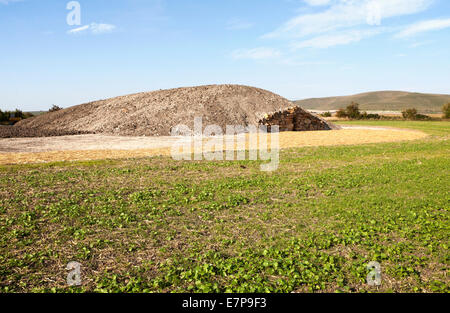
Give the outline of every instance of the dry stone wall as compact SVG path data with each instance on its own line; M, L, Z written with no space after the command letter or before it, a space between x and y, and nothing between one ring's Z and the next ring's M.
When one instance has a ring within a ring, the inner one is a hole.
M263 125L267 126L268 131L271 132L271 126L278 125L280 131L304 131L327 130L335 129L335 126L320 118L304 110L299 107L290 107L285 110L272 113L265 115L263 119L259 121L259 125Z

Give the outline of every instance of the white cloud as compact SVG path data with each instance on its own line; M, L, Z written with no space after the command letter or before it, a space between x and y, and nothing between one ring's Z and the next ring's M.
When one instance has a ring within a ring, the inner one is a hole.
M310 48L328 48L333 46L350 44L351 43L358 42L365 38L378 34L382 31L380 30L351 30L353 31L342 32L333 34L329 34L315 37L314 38L298 42L292 44L293 49Z
M93 34L100 34L107 33L111 32L116 28L115 25L109 24L103 24L91 23L91 30Z
M109 33L113 31L116 27L115 25L109 24L105 24L99 23L101 24L95 23L91 23L91 24L72 29L67 32L69 34L78 34L82 33L86 31L90 31L93 34L100 34Z
M417 34L430 31L445 29L450 27L450 19L433 19L435 20L430 20L424 21L414 24L411 25L407 27L402 31L397 34L396 35L397 38L402 38L411 37Z
M415 48L420 47L426 45L432 44L434 42L432 41L423 41L421 42L416 42L412 43L409 47L411 48Z
M297 16L289 20L273 31L262 36L263 39L279 39L289 41L283 46L291 47L289 51L269 47L235 50L232 54L233 59L248 59L257 60L275 58L279 63L288 58L301 49L310 48L323 49L343 45L353 44L376 35L402 30L396 26L385 27L380 25L386 19L419 13L429 8L435 0L302 0L308 5L315 8L298 11ZM433 28L439 26L427 24L425 28ZM439 27L443 27L442 22ZM417 31L417 27L412 30Z
M299 66L297 67L304 66L315 66L328 65L332 64L331 62L319 61L306 61L302 58L294 57L288 57L279 60L279 64L283 65L292 66Z
M311 6L320 6L329 4L332 1L330 0L304 0L304 2Z
M433 0L338 0L325 10L317 13L301 14L293 18L274 31L263 36L265 38L296 38L333 31L339 29L360 26L366 24L379 24L378 20L399 16L417 13L422 11L429 7Z
M276 58L280 56L281 56L281 52L278 50L273 48L263 47L258 47L260 48L248 49L239 49L232 52L231 56L235 59L246 59L259 60Z
M230 30L237 30L248 29L254 26L254 24L250 22L245 21L240 19L236 19L236 18L228 21L227 25L227 29Z
M88 25L87 25L73 29L69 30L68 33L71 34L75 34L80 33L88 29L89 29L90 26Z

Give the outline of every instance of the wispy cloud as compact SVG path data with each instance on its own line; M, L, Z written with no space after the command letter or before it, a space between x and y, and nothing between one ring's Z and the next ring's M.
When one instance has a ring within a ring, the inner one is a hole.
M311 39L305 40L291 44L294 49L309 48L327 48L340 45L344 45L360 41L365 38L376 35L382 32L381 28L374 30L354 30L350 31L324 35L318 36Z
M109 24L103 24L91 23L90 26L91 30L93 34L98 34L109 33L113 31L116 27L115 25Z
M267 41L277 39L277 48L272 48L266 43L264 48L244 49L235 50L232 54L234 59L247 59L252 60L275 59L279 62L292 59L300 50L309 48L322 49L345 45L353 44L368 38L383 34L397 32L402 29L394 25L382 26L384 20L423 12L431 6L436 0L303 0L303 3L313 8L298 11L297 15L282 24L274 30L265 34L259 38ZM405 29L402 35L404 36L426 30L448 27L447 20L439 20L439 22L416 25L410 29Z
M263 47L258 47L260 48L246 49L240 49L233 51L231 55L233 59L247 59L258 60L271 59L276 58L281 56L281 52L278 50L273 48Z
M402 38L411 37L420 33L428 32L429 31L434 31L443 29L448 28L450 27L450 18L446 19L437 19L424 21L413 24L407 27L396 35L397 38Z
M71 34L75 34L80 33L84 31L89 29L90 25L87 25L73 29L69 30L68 33Z
M254 26L254 24L250 22L235 18L232 19L228 21L226 29L231 30L237 30L248 29Z
M111 24L95 23L91 23L91 24L72 29L67 32L69 34L80 34L85 32L88 31L93 34L100 34L109 33L113 31L116 27L116 26Z
M332 1L330 0L304 0L305 3L311 6L320 6L329 4Z
M376 19L380 20L393 17L417 13L422 11L429 7L433 0L361 0L357 1L351 0L338 0L322 11L317 13L301 14L289 20L277 29L264 35L263 38L300 38L305 36L326 33L331 31L374 23L379 24Z
M303 67L304 66L315 66L328 65L332 64L332 62L324 61L306 61L302 58L294 57L286 57L284 58L280 58L278 61L279 64L289 66Z
M272 62L279 65L293 67L316 66L333 64L327 61L316 61L306 60L302 57L290 55L290 56L283 53L280 50L266 47L259 47L261 48L249 49L242 49L236 50L232 52L231 57L236 60L242 60L265 61L269 60Z
M413 43L408 47L412 48L415 48L431 44L434 42L432 41L421 41L423 42L417 42Z

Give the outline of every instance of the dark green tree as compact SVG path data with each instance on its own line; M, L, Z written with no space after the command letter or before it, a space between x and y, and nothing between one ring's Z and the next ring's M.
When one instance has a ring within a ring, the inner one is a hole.
M10 113L11 112L7 111L4 112L0 110L0 122L8 122L10 118Z
M418 113L416 109L414 108L409 108L411 109L407 109L403 111L402 110L402 114L403 118L412 120L416 119L417 113Z
M24 114L23 111L22 111L18 109L16 109L13 113L15 118L18 118L22 119L24 118Z
M342 109L339 109L336 113L336 117L341 118L346 118L347 116L346 110L341 108Z
M361 115L359 108L359 104L355 102L352 102L348 107L347 105L346 111L347 117L349 117L351 119L359 119Z
M56 105L53 105L49 110L49 112L55 112L61 110L62 110L62 108Z
M450 117L450 103L448 103L444 105L443 108L443 118L449 119Z

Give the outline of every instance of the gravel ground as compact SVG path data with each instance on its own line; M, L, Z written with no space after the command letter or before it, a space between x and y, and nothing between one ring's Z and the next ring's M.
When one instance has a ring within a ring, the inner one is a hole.
M61 151L67 151L106 150L124 150L147 149L154 149L168 147L178 139L168 136L162 137L127 137L90 134L86 135L63 136L53 137L25 138L14 138L0 139L0 152L38 152Z

